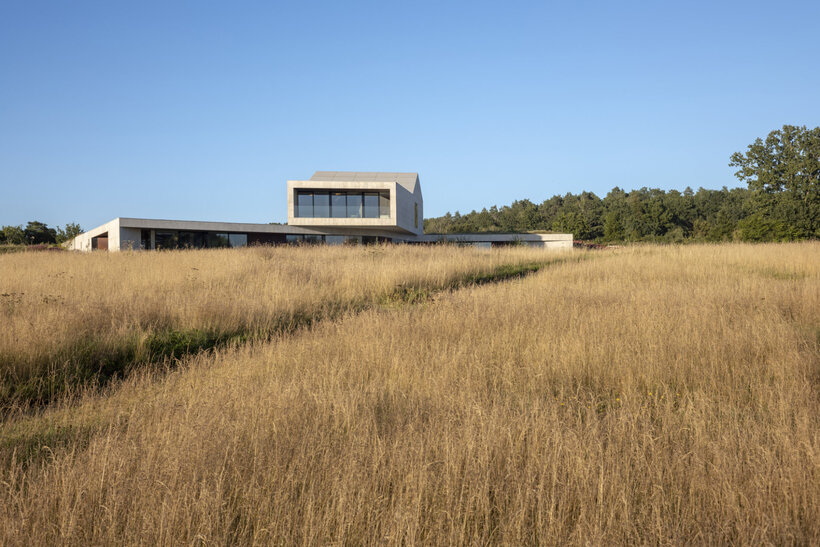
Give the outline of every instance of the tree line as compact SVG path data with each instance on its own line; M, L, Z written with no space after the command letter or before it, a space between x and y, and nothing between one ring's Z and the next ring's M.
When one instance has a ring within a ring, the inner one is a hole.
M486 208L463 215L457 213L423 220L425 233L448 233L554 231L574 234L576 239L604 242L680 242L688 240L717 241L783 241L820 238L820 127L812 128L784 125L782 129L774 130L764 139L758 138L745 151L732 154L729 165L737 168L735 176L748 187L716 190L687 188L683 191L643 188L627 192L615 186L603 199L591 192L555 196L539 204L523 199L506 206ZM54 229L39 221L31 221L25 226L3 226L0 230L0 245L61 244L83 232L78 224L70 223Z
M22 225L15 226L9 225L0 227L0 244L13 245L59 244L72 239L83 232L80 225L75 223L68 223L64 227L50 228L47 224L37 221L29 221L24 229Z
M457 213L424 220L425 233L440 233L550 231L574 233L574 238L602 242L632 242L636 241L679 242L690 240L715 241L781 241L820 238L820 129L785 125L782 129L770 132L766 139L756 139L744 153L737 152L731 156L729 165L738 169L735 175L748 187L716 190L687 188L683 191L645 188L628 192L616 187L602 198L591 192L553 197L539 204L524 199L502 207L493 207L462 215Z

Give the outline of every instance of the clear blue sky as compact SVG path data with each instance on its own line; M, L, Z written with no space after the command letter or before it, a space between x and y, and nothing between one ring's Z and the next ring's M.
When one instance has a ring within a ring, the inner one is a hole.
M603 197L611 187L710 188L738 185L728 164L729 155L784 124L820 126L820 2L411 2L72 2L0 1L0 224L21 224L36 219L52 225L75 221L87 229L118 216L204 220L264 222L285 220L285 180L308 178L314 170L419 171L427 216L505 204L524 198L539 202L555 194L590 190Z

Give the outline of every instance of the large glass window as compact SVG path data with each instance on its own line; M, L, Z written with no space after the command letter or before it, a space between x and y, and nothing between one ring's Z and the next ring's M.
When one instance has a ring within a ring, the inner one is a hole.
M361 218L362 216L363 197L362 194L358 194L349 193L347 196L347 218Z
M193 247L193 232L178 232L178 243L180 248L189 248Z
M229 241L230 247L243 247L247 246L248 239L247 234L241 233L233 233L229 235Z
M390 218L390 197L389 192L380 192L379 197L379 218Z
M193 244L195 248L207 248L207 232L193 232Z
M379 193L364 193L364 218L379 218Z
M209 232L207 236L207 247L214 248L229 247L229 239L227 233L217 233Z
M341 192L335 192L331 194L331 216L334 218L343 218L347 216L346 194Z
M155 249L175 249L177 246L176 234L172 232L163 232L157 231L155 234Z
M390 193L386 191L378 192L353 192L349 191L327 192L307 190L296 192L295 216L305 218L390 218Z
M143 229L141 232L141 248L145 250L151 249L151 230L147 229Z
M313 192L297 192L296 217L313 217Z
M298 234L288 234L286 238L287 243L291 245L303 245L320 244L325 243L329 245L368 245L392 241L388 238L384 238L376 236L361 236L339 235Z
M207 246L206 239L206 232L184 232L182 231L178 233L178 246L181 248L204 248Z
M155 231L155 249L190 249L213 248L244 247L248 245L248 233L211 232L199 231ZM145 248L150 248L150 230L143 230L142 237L142 243Z
M290 235L286 235L286 242L292 245L308 244L312 245L319 244L323 243L325 236L316 234L294 234Z
M313 198L313 217L318 218L330 218L330 194L327 192L315 192Z

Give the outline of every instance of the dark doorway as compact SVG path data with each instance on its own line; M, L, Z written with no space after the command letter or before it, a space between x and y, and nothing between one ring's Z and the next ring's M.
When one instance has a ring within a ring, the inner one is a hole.
M108 250L108 233L106 232L97 236L92 238L91 243L92 250Z

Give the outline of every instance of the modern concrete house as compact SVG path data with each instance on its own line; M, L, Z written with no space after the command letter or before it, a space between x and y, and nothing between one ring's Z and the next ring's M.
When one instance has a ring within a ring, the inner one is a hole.
M386 231L406 236L420 236L423 232L423 202L418 173L375 172L340 172L318 171L308 181L287 181L288 210L288 225L296 226L329 228L333 227L382 232Z
M288 225L119 218L79 235L66 244L67 248L80 251L103 250L135 250L191 248L238 247L250 245L301 243L325 243L329 244L386 242L423 243L451 242L482 247L499 245L520 244L549 248L572 248L572 234L423 234L423 200L418 173L316 171L309 180L292 180L287 182Z

